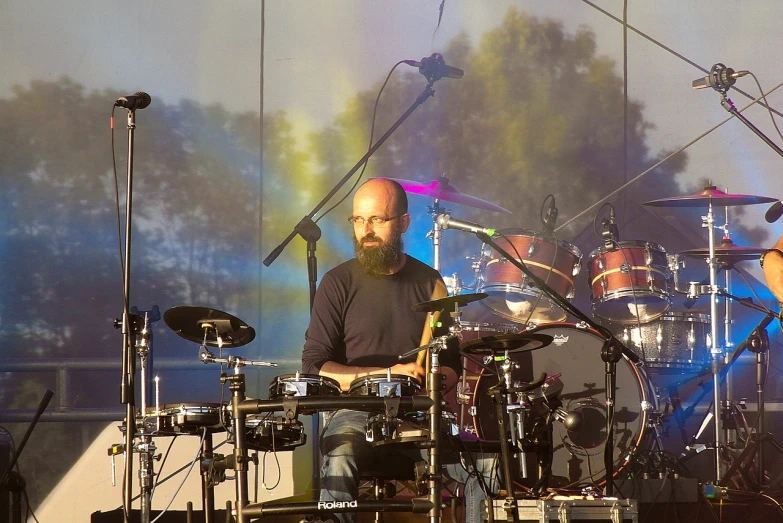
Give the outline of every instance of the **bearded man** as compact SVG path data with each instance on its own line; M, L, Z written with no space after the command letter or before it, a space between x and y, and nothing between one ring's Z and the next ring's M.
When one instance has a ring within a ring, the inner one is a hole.
M446 288L439 273L403 251L402 236L410 225L405 190L395 181L379 178L364 183L355 194L351 222L356 257L327 272L317 289L302 358L304 373L321 375L336 380L346 392L355 379L369 375L391 374L409 376L424 383L425 369L414 360L400 363L398 355L429 342L433 334L426 313L412 311L412 305L447 296ZM372 461L372 445L365 439L368 412L341 410L329 414L319 442L323 458L321 473L321 501L351 501L357 499L360 473ZM447 389L455 384L459 365L459 354L448 349L440 355L441 369ZM356 514L344 513L337 516L341 521L355 521ZM460 477L450 472L452 478L464 481L467 476Z

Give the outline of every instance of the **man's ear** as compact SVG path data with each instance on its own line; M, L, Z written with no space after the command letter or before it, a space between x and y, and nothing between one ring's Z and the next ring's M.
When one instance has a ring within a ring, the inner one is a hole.
M405 233L409 227L410 223L410 216L407 212L400 217L400 221L401 233Z

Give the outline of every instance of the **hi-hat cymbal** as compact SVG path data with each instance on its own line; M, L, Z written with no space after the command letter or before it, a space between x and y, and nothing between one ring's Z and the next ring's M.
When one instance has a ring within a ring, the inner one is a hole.
M254 329L238 318L230 314L215 309L195 306L177 306L167 310L164 314L163 318L166 324L178 335L190 341L201 344L204 340L206 330L206 344L210 346L228 348L234 348L242 346L252 341L255 337Z
M737 245L729 238L724 238L721 242L715 249L715 255L719 262L731 265L740 261L757 260L764 251L762 248L742 247ZM709 248L697 248L684 251L678 254L694 258L709 258Z
M434 312L447 309L449 310L453 310L455 304L461 307L475 301L481 300L489 296L485 293L474 293L472 294L465 294L450 296L413 305L411 309L415 312Z
M708 186L702 191L696 194L665 198L645 202L643 205L659 207L704 207L710 204L714 206L732 206L749 205L775 202L777 199L764 196L760 196L740 194L730 194L719 190L714 186Z
M425 196L436 199L450 202L486 210L511 214L511 211L485 200L461 192L455 186L450 184L447 177L442 176L435 180L424 182L420 182L404 179L388 178L399 183L406 192Z
M511 353L531 351L548 346L553 341L553 337L545 334L531 333L523 333L519 334L504 334L484 337L464 342L460 344L460 351L466 354L479 355L490 355L503 354L507 351Z

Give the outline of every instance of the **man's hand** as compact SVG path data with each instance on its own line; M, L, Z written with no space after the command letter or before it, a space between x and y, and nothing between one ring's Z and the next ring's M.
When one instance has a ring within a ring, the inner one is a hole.
M422 366L415 362L405 363L397 364L390 368L391 374L410 376L415 378L422 384L424 384L424 380L426 373Z

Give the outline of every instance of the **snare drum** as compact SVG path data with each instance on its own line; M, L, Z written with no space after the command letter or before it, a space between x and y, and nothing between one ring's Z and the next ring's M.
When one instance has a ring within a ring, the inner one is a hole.
M366 438L373 446L409 444L414 445L429 440L430 432L426 413L413 413L402 418L395 418L389 419L383 414L372 415L368 417L366 428ZM442 418L440 426L440 432L443 437L459 435L456 414L449 412L442 412Z
M143 434L147 434L167 436L186 435L202 435L205 429L210 433L221 432L225 430L221 417L221 405L214 403L175 403L164 405L158 412L153 408L148 408L145 415L142 419L140 430Z
M710 315L693 312L676 312L672 311L665 314L655 321L639 326L617 326L612 330L618 339L644 359L647 369L652 373L686 373L700 371L707 367L711 362Z
M267 452L285 451L292 450L306 443L306 436L302 422L295 420L288 420L282 417L271 418L267 416L253 415L247 417L245 422L246 428L246 444L249 449Z
M654 243L637 240L618 242L618 248L611 251L602 246L590 253L588 264L588 280L592 290L591 300L594 315L608 321L622 324L651 321L661 316L670 308L671 300L668 290L668 284L670 277L665 249Z
M479 303L506 319L524 324L531 323L544 323L564 320L568 314L534 286L527 276L485 244L481 255L483 271L477 291L486 293L490 296ZM580 273L582 253L575 245L562 241L555 241L537 232L525 229L507 229L500 231L505 235L494 240L497 244L527 266L533 274L540 278L558 294L570 300L574 297L573 279Z
M421 384L414 377L403 375L393 374L389 377L385 375L376 375L364 376L356 379L351 382L349 390L349 394L353 396L399 397L408 397L418 395L421 389Z
M287 397L328 396L339 396L341 393L339 382L331 378L317 375L297 373L295 374L289 374L278 376L272 379L269 386L269 400L276 400ZM307 409L299 410L304 414L311 414L314 412Z

